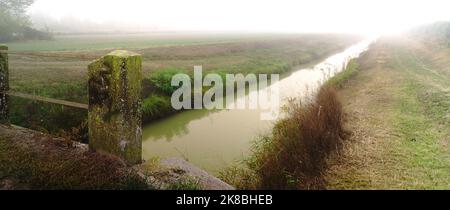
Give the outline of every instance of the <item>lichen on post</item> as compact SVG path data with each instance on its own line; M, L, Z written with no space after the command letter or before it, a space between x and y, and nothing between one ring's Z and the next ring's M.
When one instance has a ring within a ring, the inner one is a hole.
M0 123L3 124L9 124L9 96L4 92L9 91L9 80L8 51L8 47L4 45L0 45Z
M126 51L115 51L91 63L88 67L89 81L88 80L89 102L89 114L88 118L89 126L89 144L90 148L96 151L104 152L118 156L130 164L139 164L142 160L142 137L141 84L142 74L141 76L142 60L140 55Z

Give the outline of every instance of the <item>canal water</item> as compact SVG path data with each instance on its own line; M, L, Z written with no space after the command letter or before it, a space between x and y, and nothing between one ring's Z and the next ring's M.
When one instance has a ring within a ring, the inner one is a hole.
M197 166L215 175L228 166L248 156L253 142L257 140L259 136L269 133L275 121L261 121L261 113L268 110L241 110L233 109L231 110L195 110L183 112L145 126L143 130L143 156L145 160L157 157L163 158L168 157L182 157ZM311 68L297 70L281 79L276 84L280 89L281 100L280 107L291 98L304 97L314 91L321 84L344 68L352 58L356 58L363 52L367 50L373 40L366 40L328 58ZM248 96L236 100L246 100Z

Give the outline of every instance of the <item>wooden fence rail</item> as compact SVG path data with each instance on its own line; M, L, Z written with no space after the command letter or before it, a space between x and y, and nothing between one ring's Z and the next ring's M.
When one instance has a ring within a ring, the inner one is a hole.
M66 106L75 108L84 109L88 109L88 104L85 104L74 102L64 100L56 99L45 97L30 94L22 93L18 92L9 90L10 91L5 91L0 93L1 94L6 94L10 96L14 96L17 97L31 100L35 101L39 101L47 103L49 103Z

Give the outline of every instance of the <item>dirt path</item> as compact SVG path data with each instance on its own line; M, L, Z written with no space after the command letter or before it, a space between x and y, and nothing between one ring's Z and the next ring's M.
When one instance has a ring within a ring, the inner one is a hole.
M450 54L444 55L450 51L436 51L432 48L411 40L385 39L379 42L365 55L359 59L360 66L358 74L340 91L348 117L347 125L353 133L352 137L346 144L341 154L331 159L331 168L326 176L329 189L450 189L450 71L448 67L450 60Z

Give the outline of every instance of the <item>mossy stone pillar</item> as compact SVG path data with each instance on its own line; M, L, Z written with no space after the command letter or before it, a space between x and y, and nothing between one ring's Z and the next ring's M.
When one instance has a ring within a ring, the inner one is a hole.
M0 45L0 124L9 124L9 96L4 92L9 91L9 76L8 55L8 47L4 45Z
M89 128L89 147L93 150L108 153L120 157L129 164L139 164L142 160L142 136L141 85L142 75L141 73L142 63L141 55L126 51L115 51L93 62L88 66L89 82L88 80L89 104L89 112L88 116Z

